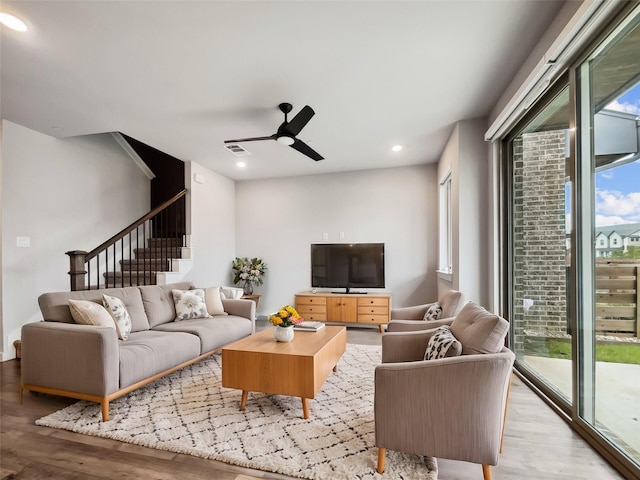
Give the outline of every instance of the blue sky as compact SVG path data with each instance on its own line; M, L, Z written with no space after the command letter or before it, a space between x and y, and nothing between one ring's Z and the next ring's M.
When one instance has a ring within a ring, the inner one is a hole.
M596 174L596 226L603 226L627 223L640 223L640 159L635 162L613 168ZM608 109L632 113L640 116L640 83L606 107Z

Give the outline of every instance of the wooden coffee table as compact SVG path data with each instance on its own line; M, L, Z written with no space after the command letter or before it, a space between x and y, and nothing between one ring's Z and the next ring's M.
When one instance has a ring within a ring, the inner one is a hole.
M222 386L242 390L240 410L245 410L248 392L252 391L272 394L296 396L301 398L304 418L309 419L308 399L315 397L332 369L336 371L338 362L346 348L346 328L342 326L327 326L317 332L296 331L294 339L288 343L277 342L273 337L273 329L269 329L226 345L222 350Z

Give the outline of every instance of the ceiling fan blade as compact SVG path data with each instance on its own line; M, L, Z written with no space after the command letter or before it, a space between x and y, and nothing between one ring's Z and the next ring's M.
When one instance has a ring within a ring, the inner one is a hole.
M281 127L282 133L286 133L290 135L295 137L304 127L315 114L314 110L307 105L289 122Z
M275 135L260 137L255 137L239 139L229 140L225 140L224 142L225 144L230 143L238 143L254 141L271 140L275 140L277 135L273 134Z
M323 160L324 158L305 143L297 139L295 139L294 143L290 146L294 149L316 161Z

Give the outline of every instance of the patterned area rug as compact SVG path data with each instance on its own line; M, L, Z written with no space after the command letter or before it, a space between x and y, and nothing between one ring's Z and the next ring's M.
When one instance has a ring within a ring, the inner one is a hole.
M412 479L437 480L437 464L433 458L388 451L384 475L376 474L377 450L375 443L373 407L374 369L381 359L381 347L348 344L346 352L338 365L338 371L330 374L316 398L309 401L310 420L303 420L300 398L250 392L245 412L239 411L241 392L221 387L221 355L215 355L170 375L115 401L110 404L110 422L101 422L99 404L82 401L38 420L35 424L211 459L250 468L306 479Z

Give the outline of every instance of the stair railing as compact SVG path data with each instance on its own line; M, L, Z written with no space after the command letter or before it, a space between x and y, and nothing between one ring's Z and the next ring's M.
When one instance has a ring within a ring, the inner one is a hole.
M183 243L183 237L185 233L186 205L186 188L173 197L155 208L89 252L78 250L65 252L70 258L70 291L137 285L155 284L156 272L170 270L169 260L180 256L179 250Z

